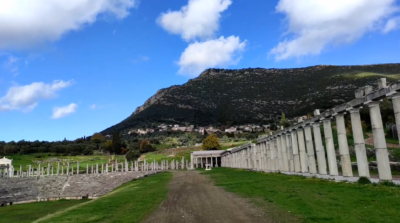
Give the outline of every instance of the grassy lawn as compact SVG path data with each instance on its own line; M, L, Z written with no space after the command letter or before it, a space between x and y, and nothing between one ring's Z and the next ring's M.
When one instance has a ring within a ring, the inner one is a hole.
M289 176L281 174L271 174L256 172L251 172L244 170L237 170L222 168L215 168L211 171L203 172L210 175L217 185L222 187L229 191L244 197L255 199L261 199L280 209L286 210L285 213L291 213L300 219L300 222L400 222L400 188L380 185L362 185L355 183L337 183L329 181L312 178L306 178L298 176Z
M160 203L164 200L168 192L167 185L172 176L172 173L165 172L147 177L143 179L129 182L119 187L112 192L96 200L90 201L78 207L51 215L45 219L41 219L37 222L60 223L67 223L111 222L138 222L158 207Z
M31 222L42 217L60 210L79 204L86 202L88 200L60 200L58 201L45 202L24 204L8 206L0 208L0 223L7 223L16 222L20 223Z

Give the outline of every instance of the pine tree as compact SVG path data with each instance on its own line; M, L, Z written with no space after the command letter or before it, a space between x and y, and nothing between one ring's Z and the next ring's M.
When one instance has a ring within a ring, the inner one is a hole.
M119 154L121 151L121 141L119 131L115 132L114 131L112 142L112 152L116 154Z

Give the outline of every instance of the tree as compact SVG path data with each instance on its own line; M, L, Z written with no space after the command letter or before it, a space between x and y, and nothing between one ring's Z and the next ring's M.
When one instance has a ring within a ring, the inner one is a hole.
M107 140L105 144L105 150L109 152L112 152L113 147L112 140Z
M115 132L114 131L112 142L112 152L114 152L116 154L120 154L121 152L121 141L119 131Z
M105 140L104 136L100 133L95 133L91 138L91 142L98 144L104 141Z
M137 160L140 156L141 155L139 151L137 150L129 150L125 157L126 157L127 161L129 161L129 162Z
M285 128L290 126L290 123L286 118L284 113L282 113L282 115L281 119L279 123L280 125L285 127Z
M219 143L219 138L215 135L210 135L205 139L203 140L202 149L205 150L217 150L221 149L221 145Z

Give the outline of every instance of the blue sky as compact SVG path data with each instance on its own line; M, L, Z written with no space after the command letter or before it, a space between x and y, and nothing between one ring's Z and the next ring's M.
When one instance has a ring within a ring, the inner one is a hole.
M400 25L399 0L355 0L350 3L346 0L327 1L315 0L251 0L140 0L68 0L4 0L0 7L0 141L39 140L57 141L91 135L123 120L159 89L182 84L199 75L204 69L213 67L237 69L252 67L275 68L289 68L311 66L321 64L350 65L386 63L398 63L400 56Z

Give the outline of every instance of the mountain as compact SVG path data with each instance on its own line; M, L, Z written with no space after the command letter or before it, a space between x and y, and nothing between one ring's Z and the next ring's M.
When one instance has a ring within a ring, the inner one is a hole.
M102 131L103 134L110 134L117 130L124 130L135 127L154 127L159 123L180 124L191 124L203 126L210 125L228 125L252 123L264 123L285 113L287 117L310 114L315 109L327 109L354 99L354 90L365 85L376 86L376 80L381 77L386 77L388 82L397 81L400 77L400 64L379 64L377 65L349 66L340 66L322 65L303 68L289 69L275 69L253 68L233 70L229 69L207 69L196 78L189 80L186 84L173 86L160 90L132 113L129 117L117 124Z

